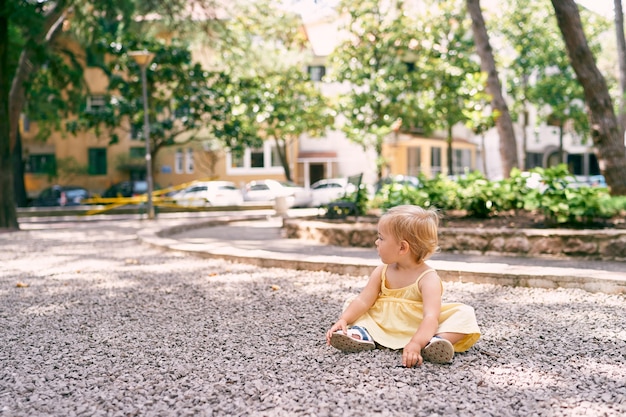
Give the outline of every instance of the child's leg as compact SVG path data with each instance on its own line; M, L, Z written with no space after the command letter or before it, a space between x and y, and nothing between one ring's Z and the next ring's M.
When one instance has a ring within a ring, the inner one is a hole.
M466 335L467 334L460 333L446 332L444 333L439 333L434 336L436 336L447 340L453 345L457 343L463 339Z

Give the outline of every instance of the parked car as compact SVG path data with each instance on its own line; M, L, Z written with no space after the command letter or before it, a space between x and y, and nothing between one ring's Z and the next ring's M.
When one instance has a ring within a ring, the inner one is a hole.
M602 175L593 175L588 178L588 183L593 187L602 187L606 188L607 186L606 180L604 176Z
M225 181L204 181L200 182L195 182L189 186L179 191L172 194L171 197L177 204L184 206L232 206L241 205L244 201L242 192L233 182Z
M288 207L305 207L309 206L311 199L310 193L302 187L297 185L293 182L272 180L260 180L252 181L246 184L244 192L244 201L258 201L273 202L278 197L286 197Z
M326 205L329 203L342 197L347 193L351 193L355 191L355 187L353 184L349 184L347 178L334 178L330 179L323 179L316 182L311 186L311 199L310 206L314 207L318 207Z
M421 187L421 184L418 178L414 176L396 175L385 177L378 181L375 188L375 192L378 193L383 187L383 186L391 184L398 185L399 187L406 186L417 188Z
M89 198L90 194L88 190L82 187L74 186L68 186L54 185L41 191L41 193L31 202L31 206L40 207L45 206L49 207L54 206L76 206L82 204L82 201Z
M107 189L101 196L105 198L130 197L141 195L147 193L148 189L147 181L143 180L135 180L131 181L124 181L114 184Z

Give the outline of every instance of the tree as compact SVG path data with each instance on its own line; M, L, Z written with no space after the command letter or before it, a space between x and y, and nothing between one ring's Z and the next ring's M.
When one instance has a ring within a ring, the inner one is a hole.
M594 57L589 47L583 30L578 7L573 0L552 0L558 24L563 36L571 64L584 90L585 99L591 130L591 134L601 169L613 195L626 195L626 149L624 145L624 137L620 135L620 131L610 95L604 78L596 66Z
M40 67L42 52L38 47L42 42L48 42L57 36L60 27L57 22L63 14L58 12L57 8L45 8L42 3L19 2L14 0L5 0L0 10L0 14L6 21L2 26L2 34L1 45L4 50L3 59L2 94L0 108L7 110L6 117L3 116L3 133L0 137L0 192L0 228L19 229L15 207L15 185L20 183L15 179L14 166L18 159L14 158L15 152L21 149L18 135L19 117L25 102L26 92L26 83L34 72ZM19 47L21 51L16 58L15 52ZM58 5L63 10L63 0ZM14 30L19 26L23 30Z
M588 131L588 123L583 109L584 101L583 91L567 58L563 53L565 46L560 32L554 22L554 11L532 1L514 1L504 15L503 22L500 28L512 50L511 61L504 64L511 75L507 80L508 92L513 99L511 103L514 112L513 116L522 121L523 161L522 167L530 168L526 163L528 124L528 107L533 106L538 110L542 120L559 127L559 163L563 162L563 135L566 124L572 132L585 137ZM591 40L599 39L598 33L606 31L607 25L603 18L592 18L596 15L588 13L584 24ZM596 41L593 49L600 52L600 44Z
M427 89L432 92L434 98L431 109L435 125L446 132L448 175L459 174L454 170L453 141L452 131L454 126L460 123L469 125L468 111L476 106L481 101L485 80L481 73L479 64L473 59L472 54L475 48L471 35L467 29L468 25L465 14L461 12L462 8L459 1L437 2L438 8L430 8L423 18L427 36L431 48L425 51L429 56L430 69L428 79Z
M9 29L9 23L12 12L8 0L0 0L0 228L14 229L18 229L17 214L14 202L11 196L13 196L13 175L12 150L10 143L9 94Z
M324 131L334 123L334 112L324 96L298 66L269 72L257 76L244 78L235 83L240 87L233 90L230 96L233 103L232 112L226 116L225 128L215 130L215 135L235 154L242 152L245 146L254 147L255 142L270 140L275 143L278 160L283 168L288 181L292 179L288 149L301 135L306 134L313 137L322 135Z
M552 63L553 58L562 55L562 41L555 26L550 24L552 17L549 11L539 3L531 0L524 1L514 0L507 3L507 12L503 14L500 30L511 47L512 56L504 63L510 75L507 80L507 91L512 98L511 104L512 118L519 121L521 118L522 130L522 148L521 167L525 169L529 168L526 163L527 141L527 135L529 118L528 109L532 104L529 97L531 87L530 80L535 71L542 71Z
M385 162L382 158L382 148L384 140L400 122L403 131L429 133L433 128L435 120L430 110L436 97L427 89L428 73L432 69L428 64L427 42L421 42L420 22L409 19L409 15L402 1L380 2L376 0L346 0L339 6L349 17L346 29L349 37L339 44L331 56L332 70L331 79L351 86L351 90L338 98L338 112L344 122L341 128L348 139L366 149L374 149L378 159L377 165L378 177L382 177Z
M549 112L543 115L543 119L553 126L557 126L559 130L559 139L558 160L555 164L565 163L564 157L563 140L566 124L570 131L583 134L588 131L589 126L584 107L584 98L582 88L570 66L564 59L563 55L554 56L553 65L541 71L537 71L537 80L527 89L527 98L540 109Z
M511 118L507 104L502 95L502 90L491 46L480 6L480 0L467 0L467 8L472 20L472 28L477 52L481 60L481 68L487 75L487 90L492 98L492 107L497 113L496 125L500 139L500 152L504 174L505 177L508 177L512 169L518 165L518 161L517 146Z
M489 130L495 127L495 121L497 118L497 113L492 111L488 104L491 100L490 96L485 91L473 97L473 106L464 108L464 112L466 121L466 125L475 135L479 135L481 139L482 163L482 172L487 173L488 171L487 160L485 156L485 133Z
M620 130L619 133L620 137L623 137L626 130L626 41L624 31L624 20L622 4L622 0L614 0L614 21L616 33L617 53L618 57L617 58L619 70L619 89L620 95L618 101L618 118Z
M126 37L102 43L110 46L106 51L111 63L106 72L109 77L109 100L106 108L96 112L81 112L78 118L68 123L68 130L73 133L85 130L94 129L97 134L105 134L114 143L118 141L118 132L123 129L129 134L139 138L143 137L144 112L139 67L129 55L129 51L147 49L156 55L146 71L147 87L150 92L149 106L150 134L150 149L153 162L162 148L175 145L179 146L198 140L208 140L211 136L211 129L219 128L230 105L223 93L227 80L223 73L204 69L199 63L193 61L191 53L187 46L175 40L166 43L144 38L140 40ZM146 165L142 163L138 168L143 169Z
M24 187L18 176L14 182L8 180L22 174L21 164L21 147L18 127L21 113L25 111L27 103L38 104L50 104L47 100L49 94L42 100L27 100L30 95L29 87L36 83L36 79L39 74L41 68L47 69L47 75L66 77L70 72L62 70L53 71L49 68L59 64L68 69L76 62L70 50L64 48L63 43L58 42L62 30L71 10L76 29L81 26L78 22L88 23L82 28L91 27L89 23L107 13L117 15L118 8L115 0L98 2L101 8L97 11L88 3L70 0L26 2L17 0L5 0L5 5L0 12L3 16L8 18L8 25L2 27L8 29L10 34L2 44L8 46L15 58L6 64L6 69L11 69L11 74L6 73L4 80L10 80L10 90L8 95L0 98L7 105L9 113L7 119L9 126L9 135L0 137L0 159L4 160L6 151L14 155L14 163L0 165L0 207L0 228L17 228L13 219L15 211L15 195L22 195L24 190L14 190L14 184ZM124 10L130 2L119 0ZM57 110L61 113L70 107L62 106ZM79 89L83 84L79 82L71 84ZM71 104L77 101L66 98L65 103ZM52 121L61 119L51 117Z
M228 35L232 42L218 44L216 49L220 57L220 65L230 79L225 95L231 104L220 129L213 129L213 133L223 146L235 156L240 156L246 147L258 147L265 141L271 141L275 143L276 161L283 167L286 179L293 181L288 149L304 134L314 137L321 136L325 130L334 124L334 112L331 105L318 88L303 71L305 37L301 35L301 20L295 15L284 11L271 2L255 2L238 12L227 26Z
M12 170L9 164L3 162L0 168L0 228L15 228L15 196L24 195L21 162L21 149L18 125L22 112L34 110L27 109L27 105L47 103L47 97L59 97L64 89L47 89L48 96L37 97L37 91L30 88L42 68L48 68L50 62L63 62L70 68L80 71L83 64L58 38L62 35L71 38L84 48L95 43L101 36L100 28L123 25L128 29L136 16L145 16L156 10L161 16L160 29L182 28L181 22L197 22L198 16L204 16L204 27L209 33L224 28L215 17L218 9L223 12L240 1L196 0L192 3L185 0L151 0L138 2L125 0L104 0L96 2L81 0L37 1L4 0L0 13L8 22L9 36L2 44L17 52L15 59L9 61L6 76L11 86L6 105L9 110L9 133L6 137L0 136L0 160L5 161L4 151L16 155ZM59 110L57 115L46 120L55 121L64 120L84 99L65 99L66 106L57 107L50 105L47 111ZM69 75L67 71L48 72L48 88L61 80L55 77ZM64 83L73 87L76 94L86 94L83 82ZM8 181L12 174L15 178L15 182L20 189L12 190ZM46 132L45 120L35 120L41 128ZM223 37L229 43L228 36ZM6 100L3 95L0 100Z

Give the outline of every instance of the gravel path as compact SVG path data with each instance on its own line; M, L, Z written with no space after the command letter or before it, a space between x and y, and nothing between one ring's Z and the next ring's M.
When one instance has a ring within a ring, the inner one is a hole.
M315 272L267 269L157 250L137 243L138 221L96 223L55 230L30 230L0 235L0 416L460 416L622 416L626 414L626 297L588 293L581 290L552 290L446 283L446 300L465 302L474 306L484 335L476 346L447 366L428 364L416 369L402 369L400 352L383 350L346 355L324 345L324 332L337 316L343 300L360 289L366 279Z

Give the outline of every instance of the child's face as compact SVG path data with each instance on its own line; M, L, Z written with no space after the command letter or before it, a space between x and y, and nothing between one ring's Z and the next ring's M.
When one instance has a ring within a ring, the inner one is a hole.
M385 226L384 222L380 222L378 226L378 236L375 242L378 254L382 262L386 264L394 263L398 259L400 248L400 244L393 236L389 234Z

